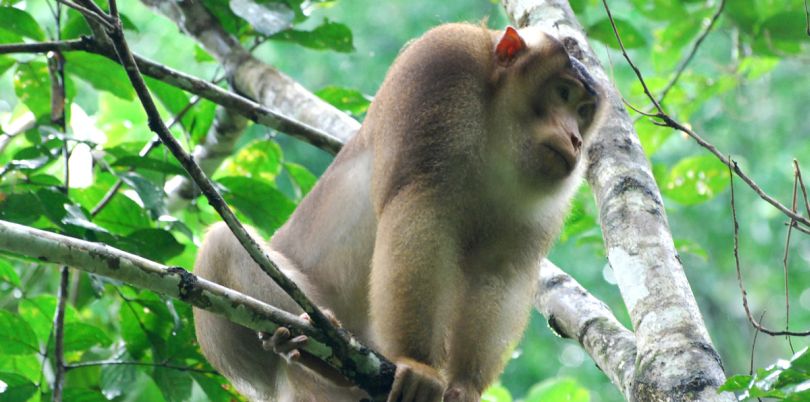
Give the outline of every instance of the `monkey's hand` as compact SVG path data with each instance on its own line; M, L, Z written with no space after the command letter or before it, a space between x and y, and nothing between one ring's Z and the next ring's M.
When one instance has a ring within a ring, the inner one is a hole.
M307 335L300 335L293 338L289 329L285 327L279 327L272 335L264 332L259 332L258 336L262 343L262 346L265 350L272 351L284 358L288 364L297 363L326 379L338 386L349 387L355 385L344 377L336 370L318 358L308 353L302 349L306 344L308 340ZM330 310L322 310L324 314L332 323L336 327L342 326ZM305 320L309 321L310 317L305 313L299 317Z
M443 393L445 388L445 383L438 371L432 367L407 358L401 358L396 361L396 370L392 389L387 400L389 402L441 402Z

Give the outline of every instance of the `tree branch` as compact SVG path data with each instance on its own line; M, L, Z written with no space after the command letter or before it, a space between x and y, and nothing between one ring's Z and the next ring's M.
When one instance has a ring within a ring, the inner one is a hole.
M292 314L235 291L198 277L180 267L168 267L135 255L98 243L89 242L0 220L0 250L36 258L40 262L67 265L83 271L119 280L140 288L148 289L160 294L182 300L194 306L223 316L235 323L257 331L273 333L280 325L289 328L294 335L307 335L311 340L303 347L306 351L328 363L348 377L358 375L349 372L350 368L340 363L345 358L357 363L355 368L367 376L374 377L383 371L384 360L378 359L359 343L350 343L347 356L338 356L329 345L328 337L320 329Z
M637 351L631 385L624 385L625 398L632 401L674 400L734 401L732 394L718 394L716 390L725 380L720 359L711 342L673 244L660 194L630 120L617 93L586 42L582 29L565 0L503 0L508 15L518 26L537 25L562 41L572 56L581 60L605 90L608 111L600 130L587 149L589 160L587 178L596 197L609 261L634 325Z
M172 69L138 56L134 56L140 71L149 76L235 111L255 122L280 131L302 140L333 154L337 153L343 143L332 135L279 113L261 105L245 97L232 93L206 81ZM114 49L106 46L100 41L94 38L83 37L75 40L0 45L0 54L17 53L42 53L50 51L83 51L100 55L118 62Z
M202 2L189 1L140 0L146 5L158 11L176 23L180 29L196 40L224 66L227 74L235 90L271 109L300 121L312 127L316 127L345 142L359 129L360 124L349 116L311 93L291 78L252 56L240 43L237 39L226 32L215 18L207 11Z
M631 388L635 372L636 342L634 335L619 322L605 304L586 291L579 283L548 260L543 260L540 264L540 277L535 306L548 320L551 327L561 336L576 340L593 359L598 366L624 395L630 395Z
M108 33L118 56L148 116L149 125L188 173L243 246L254 261L308 314L315 325L327 335L325 341L341 359L330 363L340 365L339 372L347 374L348 379L362 388L373 398L383 398L389 391L393 380L394 366L381 355L370 349L363 349L374 359L380 362L382 369L377 375L369 375L356 367L357 362L351 359L351 344L360 344L346 330L338 330L317 306L312 303L297 285L283 274L278 267L245 229L200 168L173 137L161 120L158 111L138 70L137 65L125 39L121 23L115 11L116 0L110 0L111 15L115 20L115 28Z

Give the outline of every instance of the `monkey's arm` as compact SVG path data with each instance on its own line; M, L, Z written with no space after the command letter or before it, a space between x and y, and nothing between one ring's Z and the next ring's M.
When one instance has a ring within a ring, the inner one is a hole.
M371 324L376 343L383 353L398 365L389 401L439 401L446 385L437 368L442 366L445 356L444 342L453 303L454 287L458 282L458 253L450 223L442 224L445 217L440 214L431 196L404 189L386 205L379 217L376 242L372 264L371 287Z

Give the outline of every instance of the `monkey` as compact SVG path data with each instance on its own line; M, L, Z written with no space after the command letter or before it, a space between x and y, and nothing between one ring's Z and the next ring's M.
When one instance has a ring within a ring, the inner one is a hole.
M581 63L569 55L561 42L536 28L493 30L472 24L456 23L437 26L406 46L396 58L372 102L359 132L347 143L286 223L272 237L266 249L278 266L341 325L397 365L389 402L473 402L497 378L526 326L538 277L538 264L558 234L584 170L584 150L603 110L602 91ZM258 341L255 332L197 308L194 312L197 338L207 359L243 394L255 401L358 401L368 396L326 365L301 350L305 337L292 337L284 327ZM198 275L297 314L303 311L253 262L223 223L211 227L200 249L194 270Z

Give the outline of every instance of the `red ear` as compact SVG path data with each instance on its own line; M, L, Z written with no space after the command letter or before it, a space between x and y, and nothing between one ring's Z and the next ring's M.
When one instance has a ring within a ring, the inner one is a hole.
M526 48L526 43L516 30L510 26L506 28L506 29L503 35L497 45L495 51L498 63L504 66L511 64L517 55Z

